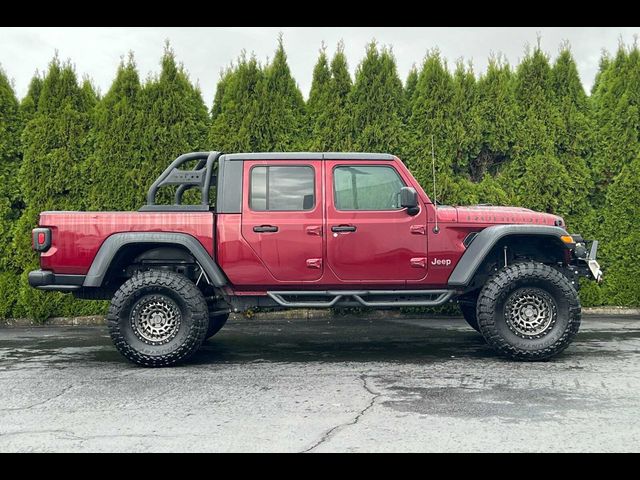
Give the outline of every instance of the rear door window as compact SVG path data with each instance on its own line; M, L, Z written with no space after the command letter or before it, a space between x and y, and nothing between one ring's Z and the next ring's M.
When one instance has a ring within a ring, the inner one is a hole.
M255 211L299 211L312 210L315 205L315 173L313 167L309 166L254 166L251 171L249 200L251 209Z

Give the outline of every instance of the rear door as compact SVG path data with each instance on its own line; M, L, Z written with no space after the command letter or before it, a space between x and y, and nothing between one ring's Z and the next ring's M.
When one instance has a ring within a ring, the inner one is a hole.
M427 261L426 208L420 203L420 212L412 217L400 206L399 193L402 187L409 185L409 181L397 170L392 162L340 161L329 161L325 163L326 186L326 212L327 264L339 279L345 282L403 283L407 280L420 280L427 275Z
M272 275L279 281L315 281L321 279L323 272L323 239L322 162L310 160L299 161L291 160L284 161L271 160L267 161L244 161L243 186L243 194L242 235L261 260Z

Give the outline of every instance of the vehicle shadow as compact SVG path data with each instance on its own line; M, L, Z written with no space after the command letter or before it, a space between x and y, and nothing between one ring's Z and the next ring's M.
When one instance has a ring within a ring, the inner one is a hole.
M198 353L188 363L200 365L211 363L228 362L238 363L261 362L429 362L454 358L485 358L496 356L479 334L461 323L455 329L409 325L377 320L337 320L325 321L306 321L278 323L253 322L241 325L229 325L217 335L206 341Z

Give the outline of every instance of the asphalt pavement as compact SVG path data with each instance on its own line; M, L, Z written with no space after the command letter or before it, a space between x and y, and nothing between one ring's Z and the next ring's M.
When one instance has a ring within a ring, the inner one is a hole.
M537 363L519 363L499 358L462 319L399 319L344 317L309 320L233 320L186 365L163 369L145 369L126 362L115 350L104 327L58 327L0 328L0 452L53 451L187 451L295 452L496 451L640 451L640 317L587 316L575 342L555 360Z

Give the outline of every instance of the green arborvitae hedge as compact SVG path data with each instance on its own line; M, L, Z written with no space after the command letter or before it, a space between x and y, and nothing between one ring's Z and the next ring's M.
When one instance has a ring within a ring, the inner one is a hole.
M158 77L150 79L143 87L139 104L141 126L139 139L140 151L138 167L132 167L137 171L133 185L139 196L138 207L144 203L149 186L176 157L186 152L211 150L206 139L210 128L208 112L199 89L190 82L187 72L176 62L175 55L168 44L161 61L161 71ZM171 202L173 198L171 190L166 188L157 199L162 202Z
M636 306L640 305L640 289L637 282L640 277L640 230L637 225L640 218L640 155L629 163L623 166L620 173L616 176L606 194L604 213L604 221L601 238L602 244L603 263L607 269L607 278L603 285L598 299L602 302L615 305Z
M356 72L354 84L348 99L350 112L350 142L354 151L373 152L377 151L388 152L400 152L405 144L406 131L403 127L403 118L405 114L405 96L402 82L398 75L395 60L389 48L379 48L374 42L367 45L365 57L358 67Z
M343 44L339 44L336 52L330 64L324 50L322 51L314 69L312 85L307 106L307 122L310 128L309 151L334 151L349 150L351 141L349 133L350 112L349 99L352 83L343 49Z
M239 59L236 65L232 66L223 73L219 82L219 87L215 97L212 111L213 117L209 135L209 144L211 149L228 152L242 152L259 151L259 147L262 142L263 132L260 128L260 104L264 81L264 72L255 57L248 58L243 54Z
M82 174L82 161L88 153L88 143L95 95L88 95L86 90L78 84L75 72L71 65L54 58L44 78L35 113L25 127L22 138L23 159L19 174L19 179L24 208L16 224L12 247L16 256L15 265L22 271L14 315L42 318L52 315L66 315L74 313L91 311L92 306L73 301L71 297L60 294L49 295L31 288L27 285L26 273L39 265L36 256L32 251L30 232L37 222L39 212L46 210L67 210L87 208L87 184Z
M264 69L264 75L259 105L258 131L262 133L259 139L258 148L263 151L290 151L303 150L308 142L308 131L305 115L305 104L302 94L291 74L281 37L273 60Z
M318 151L379 151L399 154L428 193L432 194L431 160L432 138L435 152L439 201L451 204L473 203L512 204L564 215L571 231L601 240L600 257L606 276L601 287L586 281L582 291L582 305L640 305L638 226L640 222L640 55L637 45L621 45L613 55L603 54L590 96L585 93L569 45L563 44L553 59L538 46L527 50L518 65L511 66L499 55L490 57L487 69L478 76L463 59L450 66L437 50L428 51L418 68L413 67L402 85L391 49L370 42L352 80L342 42L331 57L323 47L316 62L309 99L305 102L288 65L282 37L271 60L263 64L251 55L244 54L221 73L211 111L207 110L200 93L167 45L158 74L141 81L132 56L122 61L106 94L101 99L88 79L78 83L73 67L54 58L44 74L35 74L25 97L19 102L5 72L0 70L0 275L0 317L68 315L102 311L104 303L76 302L66 295L37 292L26 285L26 273L38 264L30 246L30 233L42 209L136 210L144 201L148 187L169 162L182 153L198 150L247 151L307 150ZM171 192L164 192L162 201L171 201Z
M11 245L17 219L20 215L22 208L22 201L17 180L17 172L20 166L22 155L20 141L23 124L18 102L11 84L4 71L0 67L0 291L3 292L0 299L0 317L5 317L11 314L17 299L15 292L17 288L17 278L20 272L12 265L13 254Z
M146 127L143 122L143 111L141 105L142 88L133 58L131 55L127 62L121 62L114 81L108 92L97 104L94 111L94 125L92 133L92 149L86 159L84 180L88 183L89 193L86 207L91 210L134 210L140 207L142 198L138 183L139 167L143 163L142 150L142 134Z

